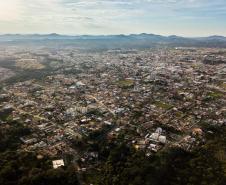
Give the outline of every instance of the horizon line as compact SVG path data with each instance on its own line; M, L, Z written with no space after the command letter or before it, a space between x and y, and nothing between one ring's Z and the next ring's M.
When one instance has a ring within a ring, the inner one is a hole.
M168 35L162 34L149 33L145 32L135 33L128 33L114 34L108 33L110 34L71 34L57 33L51 32L53 33L37 33L33 32L35 33L0 33L0 36L9 35L41 35L54 35L65 36L75 36L73 37L80 36L117 36L122 35L126 36L135 35L140 35L144 34L151 35L161 36L168 37L173 36L189 38L193 38L210 37L215 36L226 37L226 35L215 34L199 36L190 36L182 35L172 34Z

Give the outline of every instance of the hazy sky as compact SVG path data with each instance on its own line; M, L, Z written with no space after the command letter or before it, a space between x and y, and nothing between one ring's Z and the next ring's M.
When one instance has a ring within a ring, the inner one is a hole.
M168 35L175 34L185 36L225 35L226 37L226 0L0 0L0 33L56 33L77 35L78 34L115 34L144 33L142 32Z

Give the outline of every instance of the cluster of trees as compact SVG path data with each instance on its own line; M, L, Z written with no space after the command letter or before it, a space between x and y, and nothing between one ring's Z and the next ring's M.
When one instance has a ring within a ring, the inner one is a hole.
M37 158L37 154L33 153L23 152L19 152L18 150L21 143L19 138L28 134L30 134L30 130L24 126L19 122L15 121L11 121L8 119L7 123L3 123L0 127L0 184L3 185L64 185L66 184L71 185L77 185L79 184L78 180L77 175L73 166L69 166L64 168L52 169L52 164L51 160L46 157L39 159Z
M167 149L161 151L155 154L150 157L146 157L143 151L138 152L123 142L123 139L120 140L121 144L114 142L106 144L104 140L98 140L98 142L90 146L92 150L98 151L100 158L103 162L99 167L85 173L83 179L86 184L105 185L190 185L224 185L226 181L226 128L213 126L203 123L203 129L211 131L207 138L206 144L191 152L187 152L177 148ZM20 144L19 138L32 132L19 122L7 120L7 123L0 124L0 185L55 185L77 185L79 182L77 175L73 166L69 166L56 169L52 169L52 165L51 160L46 157L38 159L36 153L20 152L18 151Z
M0 125L0 152L4 152L9 150L13 151L17 149L17 147L21 144L20 139L20 137L30 134L30 129L27 128L23 126L24 125L16 121L10 121L10 120L5 124Z
M158 153L152 156L147 158L143 152L136 152L125 144L115 147L111 151L104 165L100 166L100 171L95 170L86 175L87 182L99 185L165 185L182 185L180 184L189 185L224 185L226 181L226 142L225 127L218 130L217 134L210 135L205 145L200 148L198 148L192 152L187 152L180 149L169 149Z
M3 185L47 185L45 184L52 185L66 185L64 184L73 185L77 185L79 184L77 176L75 172L75 169L71 166L64 168L52 169L51 161L46 158L41 159L37 159L35 154L31 153L21 153L10 151L5 152L0 154L0 162L1 167L0 170L0 184Z

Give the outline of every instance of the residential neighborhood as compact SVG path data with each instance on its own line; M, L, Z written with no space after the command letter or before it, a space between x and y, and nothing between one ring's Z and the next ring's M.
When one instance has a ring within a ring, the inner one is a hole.
M226 50L222 49L202 48L179 48L139 50L109 50L101 53L97 52L84 53L73 49L51 51L40 49L19 52L14 48L1 53L0 60L12 58L15 60L15 65L26 73L26 70L43 70L48 67L50 72L40 78L34 78L14 83L10 83L2 88L0 96L1 105L0 114L9 114L8 119L20 121L31 130L30 134L20 138L22 144L19 150L36 153L40 157L47 156L53 158L53 169L73 162L79 172L93 168L101 162L100 151L93 146L104 140L106 144L111 143L123 142L138 151L143 150L147 157L167 148L176 147L189 151L205 143L205 135L212 131L203 128L205 124L221 126L225 125L226 103L225 95L226 87L225 77L226 73ZM6 127L5 122L1 121L2 127ZM72 156L69 162L66 156ZM25 64L28 60L30 65Z

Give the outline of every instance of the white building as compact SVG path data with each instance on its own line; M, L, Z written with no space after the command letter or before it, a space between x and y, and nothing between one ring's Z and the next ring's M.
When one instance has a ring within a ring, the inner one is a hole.
M62 158L61 160L56 160L52 161L53 167L55 169L59 168L60 166L64 166L64 162Z

